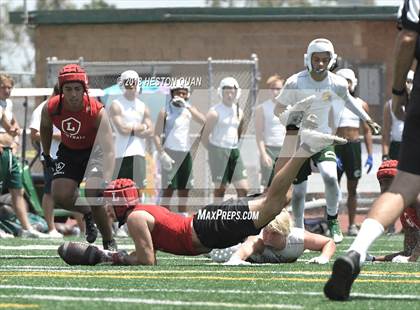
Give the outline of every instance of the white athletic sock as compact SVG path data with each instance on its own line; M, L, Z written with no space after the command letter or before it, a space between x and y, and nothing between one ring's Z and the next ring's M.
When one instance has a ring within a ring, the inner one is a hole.
M292 201L292 208L295 225L295 227L302 228L304 228L304 210L305 202L307 187L307 181L305 181L299 184L294 184L292 198L291 203Z
M340 190L338 182L337 173L337 169L336 162L328 161L318 162L317 165L318 167L324 182L325 188L325 194L327 209L327 214L331 216L337 215L338 211L340 195Z
M360 263L362 264L365 260L367 251L371 245L377 238L383 234L384 228L382 224L376 220L371 218L368 218L363 221L360 230L352 244L348 250L349 251L354 250L360 254Z

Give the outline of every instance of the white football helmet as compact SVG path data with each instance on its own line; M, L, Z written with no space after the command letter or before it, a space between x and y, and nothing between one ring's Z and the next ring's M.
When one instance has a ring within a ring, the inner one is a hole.
M125 91L125 85L136 85L136 91L139 92L141 88L141 85L139 76L137 72L133 70L126 70L128 71L124 71L118 79L118 83L120 87L123 92Z
M346 79L346 80L350 80L352 83L350 90L353 93L358 83L358 81L355 75L354 71L348 68L344 68L337 71L336 74Z
M225 87L229 87L236 88L237 92L236 93L236 98L234 99L238 100L240 98L241 92L238 81L235 78L231 77L226 77L221 80L218 88L217 91L220 98L223 98L223 88Z
M327 69L329 70L333 67L337 60L337 54L335 54L333 44L328 39L322 38L317 38L310 42L307 49L307 53L305 54L304 55L304 63L307 68L308 68L309 72L312 72L313 70L311 61L313 52L314 53L325 52L329 52L331 57L330 61L328 64Z
M190 94L190 86L187 81L183 78L179 78L173 83L171 83L170 88L171 97L173 98L173 92L174 90L183 89L187 90L188 94L187 99L189 98Z

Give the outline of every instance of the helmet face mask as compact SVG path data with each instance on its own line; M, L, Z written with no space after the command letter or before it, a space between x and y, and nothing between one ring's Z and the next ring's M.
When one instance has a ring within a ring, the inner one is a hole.
M328 70L332 69L337 60L337 54L335 54L333 44L327 39L319 38L310 42L307 49L307 53L304 56L304 63L307 68L309 72L322 73ZM326 67L326 69L318 70L315 71L312 65L312 57L314 53L323 53L326 52L330 54L330 58Z

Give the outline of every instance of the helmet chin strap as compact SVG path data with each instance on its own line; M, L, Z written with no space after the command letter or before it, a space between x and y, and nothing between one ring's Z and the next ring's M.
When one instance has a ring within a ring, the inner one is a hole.
M322 68L324 69L314 69L313 71L318 74L324 73L326 70L326 68Z

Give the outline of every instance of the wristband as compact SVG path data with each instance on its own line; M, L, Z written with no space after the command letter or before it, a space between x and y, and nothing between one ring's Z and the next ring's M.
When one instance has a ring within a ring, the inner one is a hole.
M406 88L404 87L403 89L399 90L398 90L394 88L392 88L392 94L397 96L401 96L405 94L406 92Z

